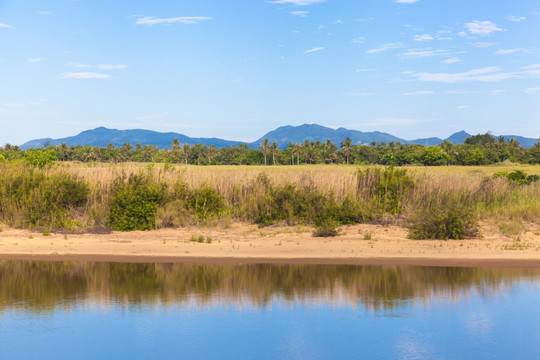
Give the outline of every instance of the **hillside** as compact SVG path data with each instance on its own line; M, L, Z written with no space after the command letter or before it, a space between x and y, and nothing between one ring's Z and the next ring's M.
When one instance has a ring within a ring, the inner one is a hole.
M375 142L400 142L404 144L419 144L427 146L437 145L446 140L458 145L471 135L464 131L457 132L445 139L434 137L411 140L407 140L382 132L364 132L342 128L334 129L315 124L305 124L298 126L283 126L269 132L248 145L253 148L258 148L261 142L267 138L271 144L274 140L282 150L291 143L302 143L306 140L310 142L315 141L325 142L329 140L338 145L348 137L352 140L353 145L365 145ZM209 146L213 144L218 148L229 146L238 146L243 142L226 140L217 138L193 138L182 134L171 132L164 133L143 129L125 130L110 129L103 127L99 127L92 130L86 130L77 135L58 139L47 138L32 140L22 144L21 148L26 149L36 147L42 147L47 143L54 146L65 142L68 146L84 145L106 147L109 143L119 147L126 143L157 146L161 148L170 148L173 139L177 138L181 144L201 144ZM511 135L503 135L507 140L514 138L525 148L531 147L536 143L537 139Z

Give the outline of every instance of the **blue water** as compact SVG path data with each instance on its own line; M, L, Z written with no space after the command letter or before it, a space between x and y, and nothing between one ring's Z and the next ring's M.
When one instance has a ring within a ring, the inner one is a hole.
M7 359L237 359L540 359L540 277L529 271L522 275L515 268L508 277L501 269L485 269L486 282L476 269L474 279L459 283L415 285L415 294L388 298L385 294L366 294L359 286L370 281L364 279L337 286L341 275L332 274L330 286L323 286L328 280L307 286L278 288L284 272L280 268L274 290L261 297L254 293L254 288L236 287L233 281L202 289L196 280L186 287L165 293L159 286L143 287L140 294L121 285L94 286L90 281L103 282L96 274L84 280L85 286L67 285L69 289L56 290L45 296L43 288L36 293L26 289L23 295L17 293L16 282L25 281L20 272L10 279L9 269L4 269L0 286L4 286L0 316L0 359ZM350 276L355 273L355 267L350 267L342 276ZM405 268L401 277L414 284ZM317 267L317 280L324 272L325 267ZM178 284L182 279L169 279L169 284ZM62 286L59 282L49 280L49 285ZM412 274L422 273L423 269L415 268ZM39 281L33 274L27 281ZM309 265L303 265L304 270L309 271Z

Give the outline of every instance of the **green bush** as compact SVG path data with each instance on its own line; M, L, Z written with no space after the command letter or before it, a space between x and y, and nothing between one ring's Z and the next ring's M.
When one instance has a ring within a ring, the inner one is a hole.
M57 159L53 148L47 150L35 149L30 149L24 153L24 159L32 165L40 168L40 169L51 163Z
M112 187L112 199L108 216L108 226L113 229L121 231L144 230L149 230L155 228L156 216L157 209L164 196L164 186L154 181L148 176L141 174L136 175L130 175L127 179L125 175L117 177L114 181Z
M498 172L493 174L493 178L504 177L510 182L520 185L528 185L532 183L540 180L540 176L536 175L528 175L524 172L520 170L516 170L509 173L507 172Z
M388 167L383 170L379 168L369 168L364 171L359 171L358 176L358 186L359 192L364 199L373 202L381 213L400 214L403 210L403 204L409 191L414 188L415 185L412 179L407 174L407 169L396 169L393 167Z
M6 221L14 226L28 228L66 228L70 229L80 226L73 218L75 212L86 205L89 193L89 185L74 175L63 172L53 172L49 174L41 170L18 164L5 169L0 174L0 216Z
M466 194L448 194L441 193L433 195L425 207L420 207L409 219L409 238L418 240L423 239L463 239L476 236L478 233L478 227L472 199Z
M188 193L187 200L189 208L193 210L196 216L200 219L207 219L213 216L221 216L225 209L225 207L223 199L216 190L208 186L202 186L204 187L197 188Z
M333 221L329 219L327 219L321 223L317 226L316 227L313 233L314 238L315 237L333 237L338 235L338 231L336 228L337 224Z

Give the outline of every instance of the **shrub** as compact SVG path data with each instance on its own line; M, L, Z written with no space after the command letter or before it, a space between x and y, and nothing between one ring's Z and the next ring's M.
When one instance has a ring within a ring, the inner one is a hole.
M478 235L478 229L475 212L473 207L474 203L467 194L451 194L439 193L433 195L425 207L420 207L420 209L409 218L409 238L420 240L421 239L463 239Z
M358 188L359 192L364 199L373 202L381 213L387 212L391 214L400 214L403 210L403 203L408 193L415 185L413 181L407 174L407 169L396 169L392 167L386 167L383 172L380 168L369 168L363 172L359 170L358 177Z
M29 163L40 168L40 169L51 163L56 159L56 155L53 148L47 150L31 149L25 152L24 159Z
M89 191L88 184L74 175L63 172L54 172L47 174L41 170L22 165L15 165L8 168L0 174L0 216L14 226L30 228L66 228L71 229L81 225L73 219L73 211L84 207L87 203Z
M108 226L115 230L123 231L140 230L149 230L155 228L156 216L156 211L159 204L163 200L164 190L163 185L157 183L148 176L141 174L136 175L131 175L126 179L125 175L120 176L115 179L112 186L112 199L108 216Z
M333 237L338 235L338 231L336 227L336 223L331 220L325 220L325 221L318 225L313 233L314 238L315 237Z
M212 216L221 216L225 209L225 207L223 199L216 190L208 186L202 186L204 187L197 188L193 190L188 194L187 199L189 208L193 210L196 216L201 219L207 219Z
M504 177L510 182L520 185L527 185L540 180L540 176L536 175L528 175L524 172L520 170L516 170L509 173L507 172L498 172L493 174L493 178Z

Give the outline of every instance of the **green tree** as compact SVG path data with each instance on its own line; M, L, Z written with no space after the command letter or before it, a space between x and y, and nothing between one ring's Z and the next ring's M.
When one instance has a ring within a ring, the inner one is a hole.
M352 147L351 149L352 141L348 136L345 140L346 141L341 142L341 150L343 154L346 158L346 163L349 164L349 156L350 158Z
M267 165L267 154L269 147L268 142L269 144L269 140L266 137L261 143L259 147L262 151L264 156L264 165Z

